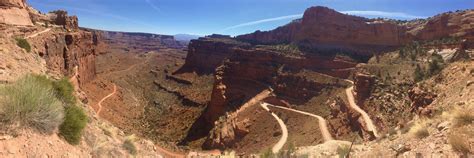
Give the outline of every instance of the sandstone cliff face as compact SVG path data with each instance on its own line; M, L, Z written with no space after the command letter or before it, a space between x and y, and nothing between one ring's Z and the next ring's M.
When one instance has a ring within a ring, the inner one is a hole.
M21 25L32 26L33 24L30 17L27 7L26 0L1 0L0 3L0 23L12 25Z
M467 38L472 36L474 29L472 25L474 21L474 11L470 10L453 13L445 13L428 19L424 22L419 22L415 21L402 24L381 20L374 20L343 14L331 9L324 7L313 7L306 10L302 19L296 20L286 25L270 31L263 32L259 31L249 34L236 37L241 40L264 44L289 43L297 43L319 48L330 49L344 49L352 51L360 55L370 55L379 51L406 44L411 41L416 40L432 40L449 37Z
M42 19L42 22L60 26L61 27L51 28L43 27L39 25L18 27L8 27L12 24L1 24L1 32L5 34L1 39L8 42L1 46L8 51L22 50L14 42L14 38L21 37L26 39L31 46L31 54L37 57L36 61L40 61L45 64L37 64L36 67L47 67L45 72L28 71L36 68L26 67L19 67L16 69L26 69L24 70L10 70L21 72L14 76L9 77L8 79L13 79L27 73L44 73L57 78L64 76L70 76L74 75L77 66L78 80L80 86L96 77L95 76L95 56L101 45L100 38L95 32L80 30L78 26L77 16L68 16L66 11L56 11L46 14L41 14L32 8L27 6L23 1L2 1L2 3L11 6L21 6L31 14L35 18ZM6 56L5 58L12 58L21 59L20 57Z
M241 43L233 40L228 37L223 37L219 36L218 38L201 38L197 40L191 40L191 41L188 47L188 52L185 63L182 68L174 73L192 72L196 72L200 74L207 74L214 73L217 67L221 65L224 59L228 58L233 55L233 47L248 47L248 44Z
M340 48L347 49L367 54L368 55L373 51L392 46L397 46L405 42L403 33L405 28L392 23L384 22L374 22L364 18L346 15L325 7L313 7L306 10L302 19L293 22L287 25L271 31L263 32L256 32L252 34L243 35L236 38L259 43L271 44L269 43L286 43L293 42L305 44L315 47L339 49Z
M464 10L466 11L451 12L440 14L430 18L424 23L419 26L415 27L408 32L417 38L417 40L427 40L440 39L446 37L458 37L464 39L471 38L474 36L473 31L474 33L474 26L471 24L474 23L474 10Z

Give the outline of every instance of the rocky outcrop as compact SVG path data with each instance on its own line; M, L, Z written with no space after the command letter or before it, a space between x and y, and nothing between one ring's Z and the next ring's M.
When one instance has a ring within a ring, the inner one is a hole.
M413 89L408 92L408 95L411 101L412 101L411 106L411 112L415 112L420 115L428 116L432 114L433 110L433 108L429 106L435 99L437 96L437 95L431 92L426 91L419 87L414 87Z
M67 11L61 10L56 10L58 11L53 11L48 14L52 23L58 25L63 26L65 29L70 30L76 30L79 28L78 24L78 20L77 16L68 16L68 15Z
M372 92L373 87L375 83L375 76L369 75L368 74L356 73L354 78L355 78L354 86L354 90L356 99L359 104L363 103L365 99L369 98Z
M21 25L32 26L33 24L27 8L26 0L1 0L0 3L0 23L12 25Z
M250 124L248 119L243 121L237 122L233 119L228 120L224 119L217 122L216 123L215 127L211 130L209 135L206 139L203 145L204 150L205 149L217 149L224 150L230 148L237 142L242 138L249 132L248 128Z

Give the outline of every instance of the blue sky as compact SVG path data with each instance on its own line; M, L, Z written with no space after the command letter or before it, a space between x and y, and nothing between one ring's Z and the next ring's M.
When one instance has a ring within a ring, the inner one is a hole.
M388 17L396 19L411 19L419 17L429 17L443 12L474 8L474 0L351 0L28 0L29 4L43 12L59 9L66 9L70 14L79 16L80 26L107 30L137 32L145 32L163 34L177 34L181 33L201 35L206 35L214 33L237 35L252 32L256 30L269 30L285 24L294 19L299 18L306 9L312 6L326 6L345 13L368 17Z

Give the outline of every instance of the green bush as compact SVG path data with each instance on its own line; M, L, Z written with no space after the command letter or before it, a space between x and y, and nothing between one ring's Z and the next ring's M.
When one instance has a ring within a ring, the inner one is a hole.
M0 91L2 98L0 101L0 118L3 123L18 123L22 126L27 126L39 130L40 132L51 133L63 121L64 113L63 103L56 98L54 91L52 87L52 82L44 76L34 75L28 75L13 83L13 84L2 87Z
M59 129L60 135L64 137L66 141L67 141L71 144L75 145L79 144L79 143L81 139L82 131L85 127L88 121L87 116L83 110L83 109L77 106L73 105L66 107L66 113L64 121L60 126Z
M60 99L65 103L69 105L75 105L76 101L76 97L74 95L74 88L67 78L64 78L53 83L53 86L57 96Z
M25 49L27 52L31 52L31 47L29 43L26 39L22 38L16 38L15 41L16 39L16 44L21 48Z

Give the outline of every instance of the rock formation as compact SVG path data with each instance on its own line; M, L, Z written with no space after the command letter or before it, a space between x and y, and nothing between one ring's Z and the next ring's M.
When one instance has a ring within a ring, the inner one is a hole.
M364 100L370 97L373 87L375 83L375 76L360 73L356 73L358 74L355 74L354 91L355 92L357 101L359 104L363 103Z
M49 14L53 24L60 25L64 27L65 29L70 30L75 30L79 28L78 25L78 20L77 16L68 16L68 15L67 11L62 10L58 10L56 11L50 12Z
M0 23L12 25L21 25L32 26L33 24L30 17L27 7L26 0L1 0L0 3Z
M257 31L253 33L239 36L236 38L255 43L267 44L290 43L297 43L307 45L321 49L344 49L360 55L370 55L377 52L406 44L414 40L431 40L449 37L465 38L472 37L473 27L469 25L474 22L474 15L471 10L461 11L454 13L444 13L428 19L419 21L412 21L405 23L398 23L389 20L369 19L343 14L329 8L317 6L307 9L304 14L302 19L296 20L286 25L270 31Z
M230 148L243 137L249 132L248 129L249 123L248 125L248 120L240 122L236 122L235 120L231 119L229 120L222 120L218 121L213 129L210 133L203 145L203 148L208 149L219 149L224 150Z
M11 21L7 18L0 18L0 25L31 25L24 27L2 27L2 31L6 32L6 36L1 38L9 38L24 37L32 47L31 52L44 59L47 69L49 75L57 77L74 75L76 66L78 69L78 81L80 85L92 80L95 76L95 55L99 50L102 43L100 38L95 32L79 29L78 20L76 16L68 16L67 11L54 11L46 14L42 14L38 11L28 6L25 1L19 0L6 0L0 2L0 12L5 11L10 14L0 14L0 16L8 16L12 13L18 13L9 9L20 9L26 13L26 16L14 15L16 21ZM62 29L52 29L53 25L56 27L62 27ZM32 21L43 23L34 25ZM47 27L46 28L37 26L39 25Z
M346 15L325 7L311 7L305 11L302 19L296 20L285 26L283 26L271 31L263 32L258 31L251 34L243 35L236 37L239 39L261 43L269 44L276 43L289 43L291 42L302 43L323 48L339 49L342 48L360 52L369 55L377 50L388 47L401 45L402 43L406 42L404 35L405 28L392 23L380 21L372 21L368 19L354 16Z
M412 102L411 104L412 112L415 112L421 115L426 115L424 116L431 115L432 111L432 108L428 106L435 100L436 97L438 96L433 93L429 92L428 92L419 87L414 87L413 89L408 92L409 97Z
M303 104L313 97L318 95L323 88L338 88L346 86L344 82L336 77L347 78L350 74L351 69L356 66L354 62L345 60L336 56L327 56L319 54L303 53L297 56L276 51L269 47L254 47L247 43L239 42L227 37L211 38L207 37L192 41L189 47L189 54L183 67L175 73L192 72L203 74L214 72L215 78L214 86L209 104L196 123L204 127L212 128L217 120L227 112L233 111L263 90L273 88L278 97L293 104Z

